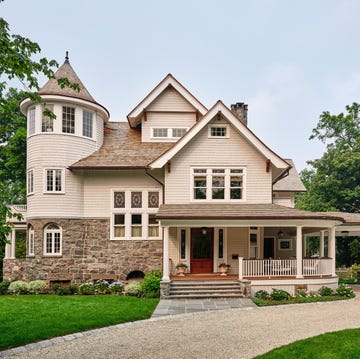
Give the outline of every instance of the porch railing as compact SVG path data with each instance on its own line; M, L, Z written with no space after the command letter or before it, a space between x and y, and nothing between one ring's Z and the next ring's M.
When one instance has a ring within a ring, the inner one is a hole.
M256 259L250 260L239 258L239 277L258 277L275 276L279 277L293 276L297 276L297 263L296 259L263 259L265 260ZM332 259L327 259L311 258L311 259L302 259L302 266L303 276L312 276L331 275L331 267Z

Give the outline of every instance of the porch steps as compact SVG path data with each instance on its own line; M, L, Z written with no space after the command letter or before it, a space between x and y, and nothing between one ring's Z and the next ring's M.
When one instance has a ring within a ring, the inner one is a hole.
M243 295L241 291L239 282L230 280L222 281L179 281L173 280L170 285L170 294L169 298L174 299L186 298L190 299L201 298L243 298Z

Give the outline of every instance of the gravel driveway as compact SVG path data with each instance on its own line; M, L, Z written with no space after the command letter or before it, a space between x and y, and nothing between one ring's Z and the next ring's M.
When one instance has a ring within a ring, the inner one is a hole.
M97 332L78 338L11 356L22 358L72 358L154 358L158 359L167 358L250 358L274 348L297 340L314 336L327 332L360 327L360 300L358 291L357 298L346 301L290 305L249 309L239 309L202 313L198 313L169 317L158 318L106 328L103 332Z

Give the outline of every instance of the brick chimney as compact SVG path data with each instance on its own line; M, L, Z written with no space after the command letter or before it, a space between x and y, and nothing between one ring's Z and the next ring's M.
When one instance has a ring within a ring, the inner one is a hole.
M247 126L247 119L248 105L243 103L238 102L234 104L231 104L231 110L241 121L243 123Z

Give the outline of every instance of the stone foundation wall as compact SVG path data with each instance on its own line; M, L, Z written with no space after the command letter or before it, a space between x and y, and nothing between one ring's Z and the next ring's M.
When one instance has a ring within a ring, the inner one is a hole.
M26 259L4 259L3 262L3 280L19 280L28 281L27 270L26 271L27 267Z
M100 279L125 280L127 275L133 271L141 271L145 273L151 270L162 268L162 240L132 240L110 241L110 219L47 219L28 220L34 226L35 246L35 256L26 258L26 265L22 267L26 274L26 280L42 279L48 281L70 281L74 284ZM50 221L58 224L62 229L62 256L44 256L43 229ZM19 272L18 265L12 264L10 259L4 262L4 272L7 278L14 278L15 274Z

